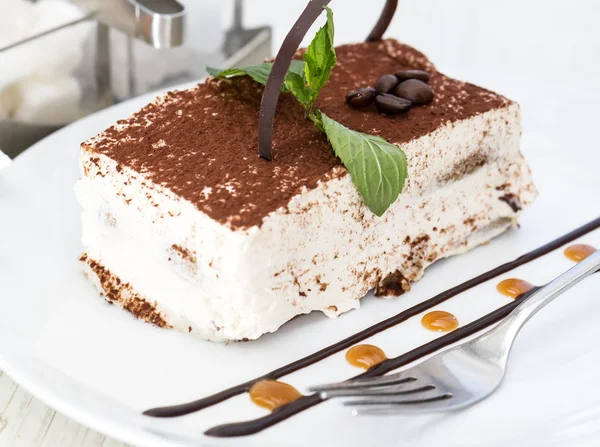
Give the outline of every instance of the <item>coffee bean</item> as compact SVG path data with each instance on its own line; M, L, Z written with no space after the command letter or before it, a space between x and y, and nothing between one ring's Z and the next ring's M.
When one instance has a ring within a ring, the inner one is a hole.
M391 92L395 88L396 88L399 83L398 78L394 75L384 75L378 79L375 83L375 90L379 93L386 93Z
M400 70L395 73L395 75L401 83L409 79L417 79L428 84L430 77L429 73L421 70Z
M409 79L399 84L399 86L395 89L394 94L399 97L406 99L417 105L425 104L433 100L433 92L430 86L420 80L414 79Z
M373 103L374 98L376 94L376 90L373 88L361 88L351 92L346 95L346 101L352 106L356 108L363 108L368 106Z
M405 99L386 93L381 93L375 97L375 104L378 109L381 113L392 114L407 112L411 108L412 104L411 102Z

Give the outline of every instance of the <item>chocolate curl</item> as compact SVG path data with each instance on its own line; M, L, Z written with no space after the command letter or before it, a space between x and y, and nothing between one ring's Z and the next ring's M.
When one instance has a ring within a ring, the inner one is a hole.
M291 30L286 37L276 57L268 78L264 91L261 103L259 122L259 148L260 156L268 161L272 161L272 145L273 125L274 117L281 87L283 83L292 60L302 40L311 26L323 11L324 6L330 3L331 0L311 0L296 22Z
M311 0L286 37L276 57L265 86L261 104L259 120L259 151L261 158L272 161L272 143L274 118L281 87L293 58L302 40L311 26L323 11L324 6L328 5L331 0ZM387 0L379 20L367 38L368 42L380 40L391 22L397 7L397 0Z
M398 4L398 0L387 0L380 17L378 21L366 40L366 42L372 42L381 40L382 36L386 31L390 24L394 16Z

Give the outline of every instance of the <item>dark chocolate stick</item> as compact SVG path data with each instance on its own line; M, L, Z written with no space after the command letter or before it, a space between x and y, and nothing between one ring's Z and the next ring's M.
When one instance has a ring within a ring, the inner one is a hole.
M323 11L323 7L329 4L331 0L311 0L286 37L276 57L265 87L261 104L259 120L259 152L261 157L268 161L272 160L272 146L274 118L281 87L293 58L302 40L311 26ZM397 7L398 0L387 0L379 20L367 38L368 42L380 40L387 29L393 17Z
M370 42L379 41L388 28L394 16L398 4L398 0L387 0L380 17L378 21L366 40L366 42Z
M273 125L274 117L281 87L283 83L292 60L302 40L311 26L323 11L324 6L330 3L331 0L311 0L286 37L276 57L268 78L262 98L259 121L259 150L260 156L266 160L272 160L272 147Z

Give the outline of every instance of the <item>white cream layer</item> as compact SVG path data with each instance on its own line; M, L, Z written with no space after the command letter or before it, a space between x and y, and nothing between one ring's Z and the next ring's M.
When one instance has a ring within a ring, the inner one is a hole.
M83 241L88 256L105 267L150 303L154 303L171 326L201 338L216 341L254 339L267 332L272 332L296 315L319 310L332 317L359 306L359 299L383 277L398 269L410 280L418 280L426 267L437 259L466 251L492 238L517 221L518 215L499 196L514 194L525 207L536 197L529 169L519 151L520 121L518 105L513 104L458 122L448 123L430 134L401 145L409 161L409 179L402 194L381 219L376 217L364 205L348 174L322 183L315 189L295 195L286 207L268 215L260 228L234 230L213 220L190 203L128 168L117 169L114 160L83 149L81 162L85 177L76 184L77 197L82 205ZM469 172L457 179L451 175L462 167ZM474 169L466 168L473 159L481 159L480 165Z

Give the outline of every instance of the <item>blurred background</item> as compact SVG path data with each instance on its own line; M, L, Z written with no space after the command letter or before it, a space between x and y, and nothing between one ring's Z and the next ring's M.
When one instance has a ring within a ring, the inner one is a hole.
M200 79L205 76L204 65L224 67L255 63L272 56L306 4L303 0L0 0L0 150L13 157L44 136L69 123L104 107L149 92ZM484 85L521 102L524 110L526 130L551 137L557 126L573 125L573 130L595 124L572 110L593 102L598 90L594 81L600 74L600 28L596 25L600 4L593 0L507 0L500 2L489 0L463 0L452 2L441 0L400 1L398 10L387 34L415 47L427 54L441 70L452 76ZM362 40L376 21L385 0L338 0L331 3L336 19L336 40L338 44ZM308 32L307 42L315 33Z

